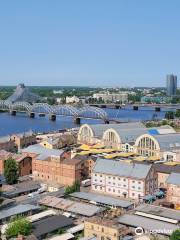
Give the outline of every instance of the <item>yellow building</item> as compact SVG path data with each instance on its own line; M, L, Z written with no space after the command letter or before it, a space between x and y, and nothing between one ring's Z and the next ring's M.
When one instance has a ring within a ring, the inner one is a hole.
M84 234L85 237L90 237L94 236L98 239L96 240L119 240L121 236L122 237L128 234L129 231L127 227L120 224L115 220L111 220L96 216L88 219L85 221Z
M40 141L40 145L46 148L51 149L55 149L59 147L58 144L59 146L59 140L57 139L47 139L45 140L41 142Z

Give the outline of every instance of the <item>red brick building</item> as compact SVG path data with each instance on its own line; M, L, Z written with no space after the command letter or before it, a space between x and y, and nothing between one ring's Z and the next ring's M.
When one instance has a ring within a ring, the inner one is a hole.
M24 176L28 175L32 173L32 157L25 153L19 154L11 153L4 150L1 150L0 153L0 174L3 174L4 172L4 166L5 162L8 158L12 158L13 159L17 162L19 169L19 176Z

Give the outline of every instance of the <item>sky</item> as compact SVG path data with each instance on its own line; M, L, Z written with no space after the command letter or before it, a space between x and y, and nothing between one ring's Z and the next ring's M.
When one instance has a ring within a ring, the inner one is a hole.
M176 0L65 0L5 0L0 2L0 85L15 85L22 81L27 85L45 85L64 86L68 85L79 86L106 86L123 87L144 86L165 87L166 74L173 73L180 77L180 1Z

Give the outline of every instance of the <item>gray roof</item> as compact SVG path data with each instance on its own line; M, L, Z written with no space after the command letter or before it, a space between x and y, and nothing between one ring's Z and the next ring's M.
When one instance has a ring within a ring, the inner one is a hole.
M132 122L128 123L112 124L100 124L90 125L91 129L92 129L95 136L98 137L102 138L103 134L106 130L111 128L113 129L119 134L123 141L134 141L135 138L140 135L143 134L147 133L147 130L141 122Z
M133 205L133 203L127 200L116 198L99 194L88 192L76 192L69 195L72 197L73 197L90 201L93 201L100 204L105 205L114 206L123 208L127 208Z
M82 202L77 202L74 204L69 207L68 207L67 211L70 212L81 215L90 217L95 215L96 214L97 214L105 210L104 208L96 206L90 204L80 203Z
M178 185L180 186L180 173L174 173L174 172L170 174L166 182L169 184Z
M154 137L158 142L160 146L161 149L166 150L173 150L175 148L180 149L180 133L175 133L173 134L169 134L159 135L155 135Z
M141 212L154 215L162 217L169 218L175 220L180 221L180 211L172 209L170 209L163 207L152 205L146 204L144 204L139 206L134 210Z
M161 221L148 218L135 215L127 214L122 215L124 216L119 217L118 221L121 225L122 224L133 227L141 227L145 230L152 231L157 230L162 231L161 234L166 235L171 235L172 232L180 228L179 227L179 226L174 224L168 223Z
M0 211L0 220L6 219L7 218L11 218L9 217L25 213L31 211L33 211L34 209L34 211L39 209L39 207L37 206L32 205L28 204L22 205L24 204L20 204L14 207L9 208L5 210Z
M37 237L41 237L41 236L52 232L56 230L68 227L73 225L73 220L62 215L57 215L59 216L54 216L48 217L45 219L38 221L34 223L33 224L33 229L34 229L32 233Z
M93 172L108 174L112 175L128 177L140 179L145 179L147 176L150 170L152 165L148 164L149 165L144 164L128 163L126 163L122 161L112 160L102 159L98 159L95 164L93 170Z
M33 144L35 145L31 145L26 148L22 149L22 152L25 152L39 154L38 158L37 156L37 159L42 160L44 160L51 156L61 156L64 152L64 150L56 149L49 149L44 147L39 144Z

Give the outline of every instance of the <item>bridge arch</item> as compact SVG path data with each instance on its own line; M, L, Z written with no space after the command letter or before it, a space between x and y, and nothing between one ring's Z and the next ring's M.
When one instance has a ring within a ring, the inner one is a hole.
M58 115L70 116L77 117L79 114L79 110L76 108L72 106L68 105L56 105L58 106L54 106L54 113Z
M44 103L34 103L31 107L30 111L33 113L39 113L48 114L52 114L54 113L53 109L54 108L49 105L50 104Z
M3 110L9 110L11 105L11 102L4 100L0 100L0 108Z
M20 111L18 110L23 111L30 112L31 108L31 105L27 102L16 102L10 105L10 110L11 110Z
M86 118L91 118L98 119L107 120L107 114L103 109L96 107L87 106L82 108L81 107L79 117Z

